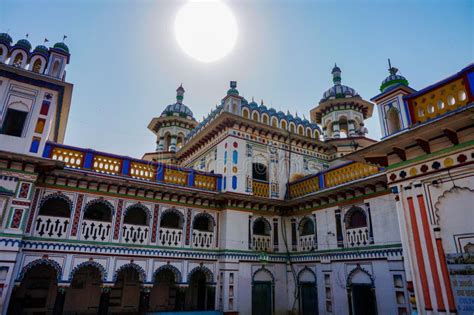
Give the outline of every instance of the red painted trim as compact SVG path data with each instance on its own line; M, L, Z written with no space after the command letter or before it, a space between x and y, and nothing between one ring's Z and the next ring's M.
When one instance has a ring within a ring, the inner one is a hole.
M32 205L30 208L30 210L29 217L27 223L26 233L29 233L31 229L35 213L39 198L40 193L40 189L36 187Z
M429 294L429 290L426 272L425 265L423 258L421 243L416 218L414 205L412 197L408 197L407 201L409 208L411 224L414 241L415 248L416 258L419 268L419 272L422 288L425 305L425 310L432 310L432 304L431 299Z
M433 282L434 283L435 291L438 307L438 311L442 312L446 311L442 294L440 281L438 269L436 264L435 255L432 239L430 232L430 228L428 220L426 207L424 202L423 195L418 195L417 198L420 209L421 219L424 234L429 260Z
M436 241L441 268L443 277L447 292L448 302L450 312L456 313L456 308L452 289L451 284L449 277L449 272L448 272L446 260L444 250L442 246L442 242L441 239L436 239Z

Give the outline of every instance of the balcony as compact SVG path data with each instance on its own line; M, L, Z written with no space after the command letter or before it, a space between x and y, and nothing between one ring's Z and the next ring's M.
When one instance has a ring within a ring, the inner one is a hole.
M301 235L303 236L299 236L298 243L298 247L299 251L311 251L317 248L317 244L315 240L315 236L313 235Z
M269 235L253 235L252 238L252 249L256 251L270 252L271 248L271 236Z
M37 219L36 219L34 228L33 235L46 238L66 238L67 236L68 228L70 221L68 217L58 217L54 216L38 215Z
M123 242L127 244L137 244L142 245L147 244L148 240L149 232L149 228L148 226L132 224L123 224L122 229L122 242Z
M182 238L183 234L182 229L167 228L161 227L160 226L159 233L159 239L158 241L160 246L175 247L181 247L182 245Z
M192 238L192 244L194 248L209 249L213 248L214 240L214 232L204 231L193 231Z
M269 198L269 186L268 182L260 181L254 179L252 183L253 195L258 197L262 197Z
M355 228L347 229L346 232L346 236L344 241L345 245L344 247L348 247L348 248L364 246L369 244L370 243L369 236L369 232L368 227L358 227L360 228Z
M108 242L110 239L110 237L112 226L110 222L99 221L93 220L88 220L84 219L82 225L82 230L81 239L85 240L103 242Z

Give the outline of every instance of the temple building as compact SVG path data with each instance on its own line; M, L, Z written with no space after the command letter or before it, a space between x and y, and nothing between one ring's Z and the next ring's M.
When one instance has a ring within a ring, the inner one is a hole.
M71 56L65 43L33 47L26 38L15 43L7 33L0 36L0 254L0 307L3 314L132 314L148 312L215 310L227 314L412 314L468 314L472 297L462 283L474 280L471 270L474 248L473 182L474 142L474 64L445 79L418 91L391 65L378 94L369 101L360 96L354 88L342 84L342 69L336 65L332 68L332 85L309 113L310 120L246 99L234 80L208 116L198 121L192 111L192 87L186 94L183 85L178 86L175 100L147 124L157 139L140 159L64 144L73 87L66 79L66 68ZM368 138L365 123L376 107L383 136L381 142ZM330 79L329 73L320 75L320 80Z

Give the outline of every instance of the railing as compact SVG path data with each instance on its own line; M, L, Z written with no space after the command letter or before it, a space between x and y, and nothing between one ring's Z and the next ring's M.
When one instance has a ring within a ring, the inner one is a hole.
M70 222L70 219L65 217L59 217L51 216L39 215L35 221L34 236L49 238L64 238L67 236L68 226Z
M370 176L380 172L380 169L374 166L368 164L357 162L353 162L335 168L326 170L319 173L302 178L289 184L288 187L290 198L298 198L318 191L324 189L351 182L355 180Z
M253 195L256 196L260 197L264 197L268 198L269 196L269 184L266 182L259 181L255 180L253 180L252 187L253 191Z
M315 236L313 235L303 235L299 237L298 243L299 247L299 251L310 251L316 249L317 249L317 245L315 241Z
M129 224L123 224L122 231L122 241L128 244L140 244L142 245L147 243L149 232L149 228L148 226Z
M159 232L159 245L163 246L176 247L181 247L182 243L182 233L183 235L182 229L177 229L160 227Z
M267 235L253 235L252 240L252 249L258 251L263 251L267 252L270 251L271 247L271 236Z
M214 234L213 232L204 231L200 231L194 230L192 236L193 237L192 242L194 248L206 248L204 249L213 248Z
M355 247L364 246L369 244L369 237L368 228L366 227L362 227L360 228L356 228L348 229L346 230L345 247Z
M105 174L128 177L136 179L176 185L208 191L220 191L222 175L216 174L206 173L187 168L179 168L175 166L135 159L128 157L111 154L92 150L73 147L55 143L47 142L42 157L64 162L67 168L73 168Z
M92 220L83 220L82 227L82 233L81 238L84 240L105 242L109 241L111 232L112 226L111 222L98 221Z

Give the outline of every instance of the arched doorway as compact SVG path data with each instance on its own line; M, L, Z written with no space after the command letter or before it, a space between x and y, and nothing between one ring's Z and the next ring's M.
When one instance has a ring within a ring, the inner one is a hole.
M87 262L82 264L81 264L74 269L71 275L71 284L67 291L64 309L65 313L82 313L80 314L91 313L95 314L98 312L99 308L101 293L101 287L103 276L104 268L97 264Z
M182 280L179 271L174 267L170 265L164 265L156 270L154 277L154 284L150 294L149 310L154 312L159 311L170 311L182 309L182 302L180 293L178 289L177 284Z
M318 305L316 279L315 273L307 267L304 267L298 275L299 295L300 299L299 303L300 309L300 314L305 315L309 315L318 314Z
M359 265L349 273L347 281L347 286L349 302L350 315L377 315L377 310L375 290L373 277L364 269Z
M123 266L116 272L115 279L115 283L110 292L109 303L109 308L108 309L110 313L131 314L137 314L140 310L140 299L141 285L144 280L144 272L140 272L140 267L134 264L128 264Z
M273 314L274 294L274 278L270 271L262 267L256 271L253 275L252 280L252 315L269 315Z
M388 133L391 134L396 132L400 130L401 129L399 116L400 116L399 112L396 108L392 107L387 111L387 123Z
M189 286L186 293L185 304L185 309L195 311L210 310L214 310L215 302L215 289L212 274L210 270L204 267L197 267L192 270L188 276L188 282Z
M20 277L21 281L20 286L14 288L9 306L8 314L50 314L55 312L55 303L57 298L58 288L58 282L59 270L54 267L54 263L51 264L34 261L25 267Z

